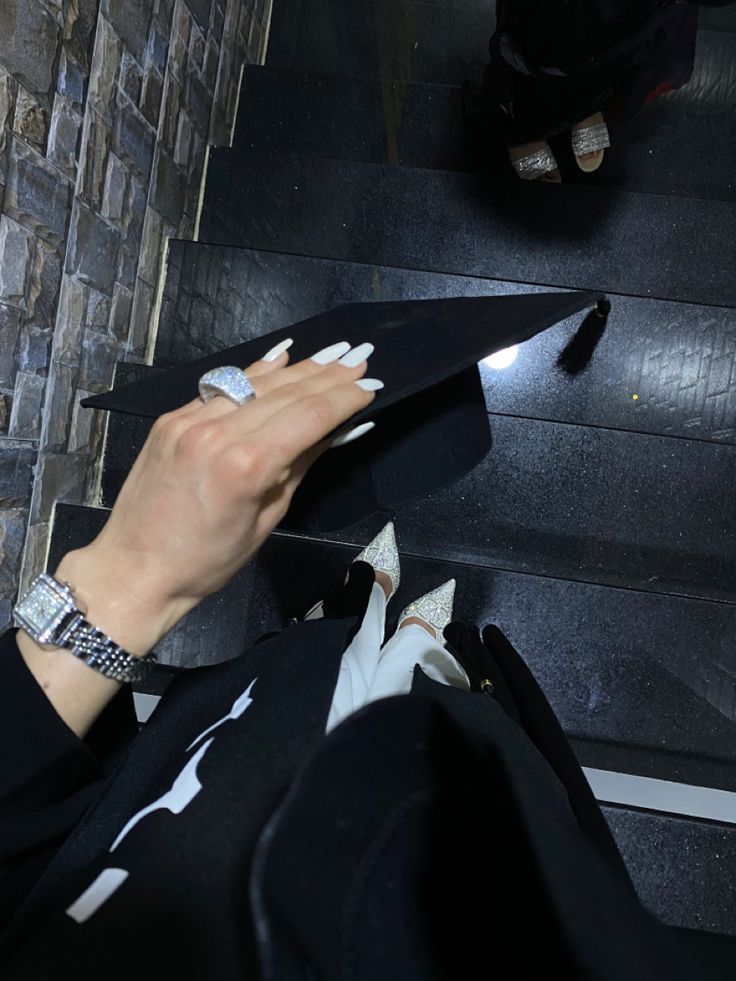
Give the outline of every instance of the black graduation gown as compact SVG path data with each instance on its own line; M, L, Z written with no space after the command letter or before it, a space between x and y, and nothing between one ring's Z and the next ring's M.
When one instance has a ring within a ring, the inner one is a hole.
M122 692L84 743L61 722L21 659L12 630L0 638L0 686L11 695L0 718L0 839L3 848L0 890L6 921L0 940L0 972L5 981L54 978L95 979L338 979L533 978L558 967L568 980L659 979L674 981L707 977L669 931L644 912L596 803L543 695L500 631L455 624L448 628L449 645L477 683L490 676L496 693L464 692L434 683L417 670L411 694L368 705L325 737L324 729L343 652L362 619L372 579L370 568L358 562L348 585L325 603L326 619L292 625L228 662L187 672L173 681L150 720L121 757L109 732L131 724L129 692ZM66 912L106 869L125 879L87 920L79 923ZM187 769L189 793L176 795Z

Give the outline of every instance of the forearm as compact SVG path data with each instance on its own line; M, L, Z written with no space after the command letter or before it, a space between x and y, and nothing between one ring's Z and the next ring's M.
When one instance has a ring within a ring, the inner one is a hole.
M57 580L70 582L79 601L87 605L86 619L107 634L130 654L140 656L147 654L174 624L179 617L149 590L131 588L131 578L95 550L94 546L67 553L53 574ZM58 714L72 731L82 738L120 688L120 684L88 666L68 650L37 644L23 629L17 632L17 643L26 664Z

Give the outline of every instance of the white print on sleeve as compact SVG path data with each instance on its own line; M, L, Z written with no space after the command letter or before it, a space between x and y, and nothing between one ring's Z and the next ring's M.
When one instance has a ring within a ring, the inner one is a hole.
M180 814L203 788L197 776L197 766L215 739L210 738L187 763L174 781L170 790L155 802L142 809L130 819L108 850L112 853L124 839L143 818L158 810L168 810L174 814ZM117 868L106 868L65 912L79 924L84 923L116 892L129 876L129 871ZM228 721L240 718L252 703L251 691L257 679L254 679L243 693L235 700L229 713L200 734L185 751L188 752L208 735Z
M133 828L145 817L158 810L168 810L174 814L180 814L197 795L202 790L202 785L197 776L196 770L199 763L215 739L209 739L187 763L175 780L170 790L155 802L144 808L132 817L115 840L110 849L112 853Z
M66 910L67 914L79 924L83 924L90 917L111 897L129 876L129 872L123 869L113 868L104 869L83 894Z
M202 739L228 721L240 718L253 702L251 692L257 680L256 677L250 684L246 690L237 698L228 714L212 725L197 737L187 748L186 752L188 752Z

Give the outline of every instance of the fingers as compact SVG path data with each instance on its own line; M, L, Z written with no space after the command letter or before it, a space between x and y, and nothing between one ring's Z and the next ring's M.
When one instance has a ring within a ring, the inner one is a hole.
M204 418L215 418L239 407L227 398L215 397L205 404L199 396L197 398L185 404L174 412L180 417L184 417L196 412L200 414L205 412ZM281 350L270 360L262 359L251 364L245 371L250 381L272 374L288 366L289 357L288 350Z
M379 379L366 379L362 377L367 372L367 363L363 361L353 369L338 363L331 364L308 376L289 384L272 385L264 379L263 389L268 384L271 389L247 405L247 412L231 413L220 418L221 427L220 434L225 442L242 440L250 433L268 424L272 417L293 403L317 398L323 393L339 386L353 386L363 394L376 392L384 386ZM286 376L289 372L280 372L281 376ZM366 403L361 399L361 405Z
M278 388L316 377L329 365L340 363L345 367L362 363L373 352L373 345L363 343L351 348L350 342L342 341L321 350L310 357L290 366L284 371L288 363L288 355L278 349L283 345L278 345L262 359L244 369L253 386L257 399L261 399ZM215 397L205 404L198 398L176 411L181 416L197 411L197 421L212 420L231 413L240 408L227 398ZM267 361L268 356L275 354L275 360ZM249 412L254 403L248 403Z
M375 392L365 391L353 382L322 389L300 398L280 402L281 407L270 416L264 423L250 432L248 442L263 450L264 476L267 483L277 479L286 471L290 471L297 460L304 457L307 467L326 447L323 442L327 436L374 400ZM228 424L233 420L229 418L223 421Z

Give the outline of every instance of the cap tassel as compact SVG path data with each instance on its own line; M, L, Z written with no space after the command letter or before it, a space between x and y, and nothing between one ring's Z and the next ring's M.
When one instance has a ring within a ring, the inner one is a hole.
M556 363L558 368L570 375L574 376L582 372L589 364L597 346L605 331L611 308L610 300L605 297L598 301L597 305L586 317L575 334L559 355Z

